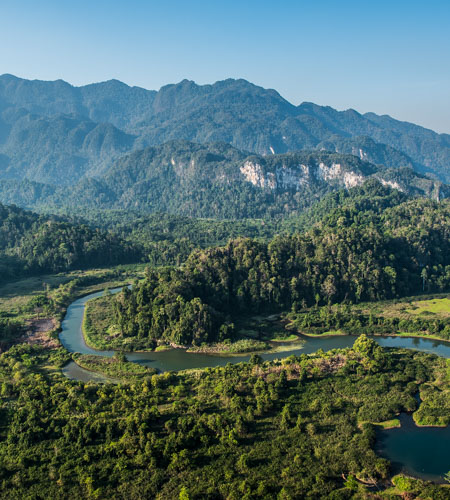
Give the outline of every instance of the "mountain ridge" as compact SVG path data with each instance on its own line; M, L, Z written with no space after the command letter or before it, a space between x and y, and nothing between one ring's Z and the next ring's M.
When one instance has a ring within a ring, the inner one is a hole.
M229 79L205 85L199 85L189 80L163 86L158 92L138 87L131 87L117 79L76 87L62 80L52 82L27 80L4 74L0 78L0 154L8 156L4 144L8 142L8 132L13 113L29 112L57 121L60 114L68 114L99 123L108 123L136 140L114 144L104 153L104 165L97 167L95 153L88 155L86 167L80 169L78 177L94 175L105 170L115 158L116 148L126 153L174 140L185 140L202 143L224 141L240 149L264 155L322 148L324 144L337 137L342 141L351 139L356 145L363 144L368 138L385 149L382 156L387 166L412 166L416 171L450 183L450 135L437 133L418 125L400 121L389 116L372 113L361 114L353 109L338 111L330 107L304 102L296 106L285 99L274 89L265 89L242 79ZM32 172L45 155L37 140L30 168ZM33 178L26 168L16 165L23 178ZM60 145L56 155L67 155L64 145ZM9 158L10 165L16 160ZM19 147L18 156L23 153Z
M165 212L178 215L224 219L263 218L282 217L298 214L330 192L361 185L367 180L373 178L408 195L441 199L450 196L450 187L417 173L408 167L398 168L380 167L353 155L324 151L304 151L266 156L240 150L224 142L202 144L178 140L132 152L117 158L101 176L81 178L69 186L57 186L24 180L0 180L0 201L28 207L56 206L137 210L146 213Z

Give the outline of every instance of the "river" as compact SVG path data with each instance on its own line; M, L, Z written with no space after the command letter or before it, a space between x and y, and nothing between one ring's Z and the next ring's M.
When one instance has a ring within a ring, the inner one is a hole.
M127 360L154 368L161 372L181 370L195 368L202 368L226 365L228 363L236 363L250 360L250 355L235 356L222 356L198 353L188 353L182 349L172 349L167 351L157 352L133 352L127 354ZM87 301L100 296L105 292L101 291L77 299L69 306L65 317L62 323L62 330L60 334L60 339L63 345L68 351L112 357L115 351L99 351L86 345L82 331L82 324L85 305ZM265 353L261 355L263 359L270 360L291 355L310 354L321 348L325 351L333 349L351 347L357 337L344 335L342 336L314 337L305 337L301 347L296 344L295 348L282 352ZM400 337L373 337L382 347L397 347L414 349L434 353L443 357L450 358L450 343L441 341L420 338ZM69 378L78 379L84 381L92 380L99 381L99 375L82 369L73 363L66 366L64 372ZM118 293L123 288L115 288L110 293Z
M442 428L420 428L415 425L410 415L400 414L401 427L380 432L377 441L377 452L391 461L395 471L404 471L417 477L442 482L444 473L450 469L448 449L450 449L450 427ZM236 356L221 356L196 353L188 353L182 349L172 349L164 352L135 352L127 354L127 360L155 368L161 372L197 368L223 366L229 363L236 363L249 360L250 355ZM97 292L75 300L69 307L62 323L61 342L70 352L108 356L112 356L115 351L101 351L93 349L86 345L82 331L83 316L86 302L101 295L105 292ZM306 337L300 349L297 344L295 348L281 353L265 353L261 355L263 359L270 360L291 355L308 354L320 349L326 350L351 347L357 337L352 336L330 336L328 337ZM420 338L400 337L377 337L373 337L382 347L394 347L415 349L436 354L450 359L450 343L441 341ZM114 379L84 369L72 361L64 367L63 372L68 378L85 382L118 382ZM110 293L120 292L121 288L115 288Z

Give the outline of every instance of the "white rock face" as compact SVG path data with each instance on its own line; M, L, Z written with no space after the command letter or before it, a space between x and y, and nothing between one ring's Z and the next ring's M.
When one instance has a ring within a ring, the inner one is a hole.
M393 181L386 181L385 179L381 178L379 178L380 181L383 186L389 186L392 188L396 189L401 192L405 192L404 191L398 183Z
M336 163L332 163L331 166L328 166L323 163L320 163L317 173L317 178L327 181L332 180L338 180L347 188L354 187L363 183L365 179L362 175L354 172L348 172L343 170L341 165Z
M246 161L240 168L241 173L245 176L246 180L251 183L255 186L262 188L276 189L276 183L275 176L272 172L265 175L262 168L260 164L251 162L252 161Z
M352 147L352 153L354 156L358 156L361 160L366 161L368 160L368 156L366 152L364 152L364 150L360 148Z
M263 167L259 164L251 161L247 161L239 168L247 181L258 187L274 190L283 190L292 189L299 190L308 185L316 180L331 181L336 181L341 185L349 188L363 183L365 178L361 175L353 172L347 172L343 170L341 165L333 163L330 167L321 162L318 167L301 164L294 166L289 166L285 165L277 166L275 172L269 172L265 173Z
M318 165L305 165L303 164L291 165L282 164L277 166L274 172L267 172L265 167L256 162L251 161L247 161L240 167L240 171L248 182L259 188L284 191L293 189L299 191L306 186L317 181L332 182L337 186L344 187L348 189L363 184L367 177L357 172L345 170L340 163L332 163L330 166L322 162ZM405 192L398 182L383 179L379 174L375 177L385 186L389 186L402 192Z

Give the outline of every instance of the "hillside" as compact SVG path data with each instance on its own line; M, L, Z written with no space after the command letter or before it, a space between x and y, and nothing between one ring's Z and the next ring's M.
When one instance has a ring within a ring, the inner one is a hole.
M210 85L201 86L187 80L163 87L157 92L129 86L115 80L76 88L63 81L48 82L24 80L10 75L1 75L0 83L0 177L36 180L40 174L45 182L71 184L67 179L93 175L104 171L107 164L119 154L174 140L187 140L201 143L221 141L240 149L263 155L324 148L340 152L355 152L363 159L393 167L412 166L421 173L428 173L444 182L450 182L450 135L436 133L419 126L372 113L361 114L353 110L341 111L305 102L297 107L284 99L274 90L261 88L246 81L229 79ZM76 137L66 143L59 137ZM59 172L66 170L68 176L63 180ZM48 136L46 141L40 140L44 131ZM82 151L79 158L76 152L76 147Z
M56 207L136 210L145 213L165 212L176 215L207 218L232 219L289 217L298 215L330 192L361 185L370 178L375 178L385 185L393 187L408 195L442 199L450 196L450 188L440 182L425 177L408 167L391 169L375 165L349 154L331 153L324 151L306 151L266 156L251 154L224 143L199 144L186 141L172 141L162 145L148 148L124 156L116 160L102 176L82 179L69 187L57 186L30 181L0 180L0 201L31 207L47 208Z
M242 314L296 310L312 305L380 300L420 293L425 285L429 291L446 291L450 285L450 203L446 201L438 204L429 200L419 199L405 202L377 213L372 210L362 210L351 206L335 208L316 226L306 233L280 236L267 243L246 239L230 241L226 246L193 252L180 269L147 270L145 279L130 290L125 288L115 302L116 320L123 338L147 339L148 344L160 339L177 344L197 344L236 338L235 322Z
M49 216L42 216L26 211L14 206L5 206L0 204L0 283L13 279L24 276L49 272L57 272L90 267L111 265L139 260L141 254L138 246L127 242L108 232L91 228L85 225L74 224L61 217Z

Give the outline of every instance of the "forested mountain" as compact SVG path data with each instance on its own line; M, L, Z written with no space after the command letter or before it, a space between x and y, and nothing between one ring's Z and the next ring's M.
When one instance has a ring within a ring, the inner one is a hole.
M124 337L148 338L149 343L157 339L183 344L219 341L235 337L233 322L237 315L300 308L316 304L380 300L419 293L423 291L442 291L450 288L450 201L438 203L420 199L406 202L381 211L363 210L357 205L344 206L331 211L320 224L303 234L278 236L268 244L248 239L233 240L225 246L194 252L180 269L148 270L146 280L137 284L132 290L126 289L115 301L116 320Z
M40 215L12 206L0 205L0 281L14 279L27 275L66 270L76 268L116 264L143 260L155 265L180 264L196 249L226 244L231 238L248 237L267 242L277 234L290 234L303 231L319 221L333 209L347 207L358 210L379 212L404 202L408 197L399 191L382 185L375 179L371 179L361 186L329 194L321 201L297 217L270 220L256 219L230 220L198 219L161 213L149 214L134 211L114 210L96 210L89 208L73 210L67 207L60 209L60 215Z
M115 80L76 88L63 81L48 82L24 80L10 75L2 75L0 81L0 177L35 179L46 171L42 178L51 183L71 183L67 179L62 181L60 171L67 168L69 177L77 178L96 174L104 170L108 161L124 151L138 150L148 146L181 139L202 143L220 141L229 143L240 149L263 155L324 148L342 152L354 151L359 157L388 166L411 166L423 173L429 173L445 182L450 182L450 135L439 134L416 125L369 113L362 115L353 110L339 112L331 108L308 103L296 106L283 99L275 90L263 89L244 80L228 80L201 86L187 80L163 87L157 92L129 86ZM74 136L68 143L59 139L65 135ZM46 141L39 140L44 132L48 137ZM76 155L76 148L81 149L80 158Z
M343 137L338 135L334 135L319 143L316 147L318 150L332 151L339 153L350 154L357 156L362 160L367 161L376 165L383 165L387 167L400 168L405 167L421 169L421 165L416 165L414 161L407 155L399 151L392 147L385 144L378 143L369 137L365 136L351 137Z
M26 179L44 183L70 185L86 175L102 174L115 158L132 149L135 137L125 133L108 123L98 123L73 115L60 115L53 117L44 117L21 110L13 112L9 110L2 114L2 121L0 125L1 144L0 167L0 179Z
M135 152L118 159L102 177L85 178L70 186L55 186L29 181L0 180L0 201L24 206L84 208L137 210L144 213L156 213L165 212L183 216L228 219L263 218L273 218L297 215L332 191L361 185L370 178L374 178L409 195L441 199L450 196L450 188L440 182L427 178L407 167L392 169L376 166L353 155L314 151L262 156L241 151L226 143L199 144L186 141L174 141Z
M0 283L12 279L33 274L48 272L56 272L82 268L111 265L139 260L142 254L138 246L120 239L112 233L68 222L62 218L53 216L42 216L26 211L14 206L4 206L0 204Z

